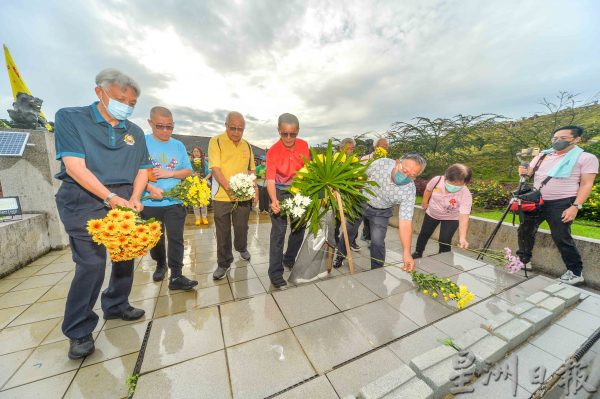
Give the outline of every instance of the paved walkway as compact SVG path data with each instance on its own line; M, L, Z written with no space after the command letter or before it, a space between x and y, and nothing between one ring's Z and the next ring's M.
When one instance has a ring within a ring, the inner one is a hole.
M262 398L280 394L284 398L339 398L351 393L427 349L439 344L438 339L457 336L554 281L540 276L527 280L459 254L447 254L421 260L417 267L467 285L476 295L476 304L452 316L457 310L417 292L406 273L396 266L370 271L366 248L356 255L357 273L350 276L346 265L321 281L275 291L267 278L270 224L266 216L253 214L249 236L250 261L236 260L226 279L214 282L211 275L216 263L216 246L213 226L186 227L185 274L199 280L198 290L188 292L169 292L166 281L152 282L153 263L148 256L136 262L134 285L130 298L132 305L146 310L146 318L135 322L115 321L100 322L95 330L96 352L84 360L72 361L67 358L68 342L60 330L65 300L73 274L70 250L52 252L0 281L0 398L118 398L127 396L126 378L133 371L150 319L152 323L135 398ZM387 261L400 262L401 256L397 230L390 228L387 240Z

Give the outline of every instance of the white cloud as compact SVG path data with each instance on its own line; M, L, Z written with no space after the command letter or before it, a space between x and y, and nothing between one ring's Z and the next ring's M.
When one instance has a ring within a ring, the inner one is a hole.
M57 94L56 85L68 91L69 96L46 96L44 105L51 115L58 107L78 104L98 71L107 66L121 67L143 83L142 97L134 120L143 124L149 108L157 103L174 108L184 119L177 123L182 131L205 135L220 131L227 110L239 110L248 116L248 137L261 146L273 142L277 115L287 111L299 115L302 135L317 143L328 137L353 135L368 131L384 132L393 122L418 116L446 116L494 112L516 117L539 111L538 100L564 89L590 96L597 91L597 66L600 59L598 4L592 0L565 3L560 1L458 1L344 1L235 2L206 0L197 4L179 0L163 1L96 1L89 10L69 2L52 11L53 27L46 26L37 40L40 59L47 59L47 70L29 70L26 75L43 74L53 79L35 76L37 92ZM19 19L18 11L27 16L27 9L13 9L6 12ZM60 47L51 40L62 37ZM79 19L72 18L76 6ZM48 87L40 89L41 80ZM37 26L31 26L33 37Z

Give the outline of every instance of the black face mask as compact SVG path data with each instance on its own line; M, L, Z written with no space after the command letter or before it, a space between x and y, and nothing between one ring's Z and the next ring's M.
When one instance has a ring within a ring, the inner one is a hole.
M564 140L560 140L552 143L552 148L558 151L561 151L565 149L570 145L572 144L572 142Z

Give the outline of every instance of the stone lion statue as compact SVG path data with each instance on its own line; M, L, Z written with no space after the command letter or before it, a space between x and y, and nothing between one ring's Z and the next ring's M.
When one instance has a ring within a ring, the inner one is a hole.
M45 125L45 121L40 116L40 112L43 100L25 93L19 92L16 97L16 100L13 104L13 110L7 110L9 115L13 122L11 127L23 129L35 129L39 127L43 127Z

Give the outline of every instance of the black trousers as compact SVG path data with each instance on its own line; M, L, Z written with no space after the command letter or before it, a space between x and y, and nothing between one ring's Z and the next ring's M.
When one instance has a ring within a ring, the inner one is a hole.
M179 277L182 273L184 249L184 240L183 235L185 222L187 211L183 205L178 204L168 206L156 207L145 206L141 214L144 219L154 218L162 223L162 235L157 245L150 250L151 258L157 262L157 268L168 266L171 272L171 278ZM168 247L165 246L165 242L168 241ZM167 239L165 239L165 232Z
M280 213L276 214L271 213L271 221L272 223L270 237L269 264L269 268L268 273L271 280L283 275L284 269L283 263L293 264L300 249L304 237L305 227L303 226L291 231L288 241L286 252L283 252L288 221L288 217ZM292 196L289 192L277 189L276 194L280 203L285 199Z
M106 248L93 242L91 236L87 233L86 224L88 220L102 218L106 216L108 210L100 199L87 191L77 184L63 182L56 195L56 202L61 220L69 237L69 241L72 253L72 258L75 263L75 275L71 283L65 307L65 312L62 328L63 333L70 339L77 339L82 338L91 333L95 328L99 318L93 309L99 294L104 278L107 260L107 253ZM102 294L101 301L102 308L105 313L116 314L121 313L130 307L128 300L133 280L134 260L119 262L113 262L109 284ZM122 198L130 199L133 189L131 184L106 186Z
M259 211L269 211L270 207L270 199L266 186L259 186Z
M439 236L439 252L449 252L451 249L450 245L453 237L459 225L459 220L440 220L433 218L426 213L425 213L422 225L417 240L415 252L422 253L425 249L427 243L437 226L441 224Z
M369 221L365 219L363 222L362 239L366 241L367 240L371 240L370 229Z
M369 221L371 234L371 244L370 249L371 265L371 269L383 267L386 258L385 239L387 232L389 220L393 212L392 208L380 209L371 207L367 204L363 204L363 214L354 220L347 219L347 229L349 237L356 237L360 225L363 220ZM337 245L338 254L346 257L347 251L345 241L342 236Z
M233 261L231 230L233 224L234 240L233 245L236 251L243 252L247 250L248 221L252 205L252 200L248 201L238 202L236 207L234 202L220 201L213 201L213 206L214 218L217 242L217 262L219 267L228 268Z
M535 235L540 225L543 221L547 221L549 225L552 238L559 251L567 269L572 271L575 275L580 276L583 268L582 260L571 234L571 228L572 222L563 223L561 219L562 212L570 207L575 200L575 196L562 199L545 201L541 208L538 212L524 213L524 218L518 228L518 239L519 247L517 254L523 263L527 263L531 260L533 248L535 244Z

